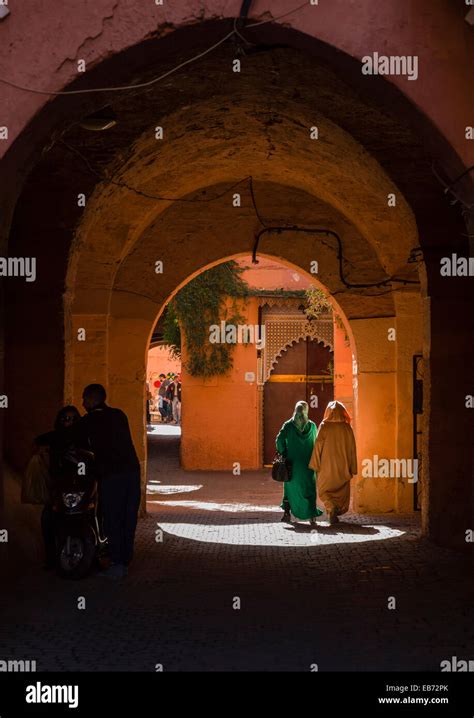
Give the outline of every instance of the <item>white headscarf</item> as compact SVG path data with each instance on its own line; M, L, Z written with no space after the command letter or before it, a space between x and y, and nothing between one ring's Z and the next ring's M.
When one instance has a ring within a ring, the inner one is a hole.
M295 406L294 412L292 418L292 420L296 427L299 431L303 431L306 425L309 420L308 411L309 413L309 407L307 401L298 401Z

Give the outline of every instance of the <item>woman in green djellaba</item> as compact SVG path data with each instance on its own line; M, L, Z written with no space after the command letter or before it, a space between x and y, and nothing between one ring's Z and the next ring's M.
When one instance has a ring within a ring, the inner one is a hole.
M292 418L284 423L276 438L277 451L287 458L291 465L291 480L284 483L284 493L281 507L285 511L281 521L293 523L299 520L309 520L314 526L317 517L323 513L316 505L316 475L314 471L308 468L317 435L317 428L315 423L309 419L308 413L309 409L307 401L297 401Z

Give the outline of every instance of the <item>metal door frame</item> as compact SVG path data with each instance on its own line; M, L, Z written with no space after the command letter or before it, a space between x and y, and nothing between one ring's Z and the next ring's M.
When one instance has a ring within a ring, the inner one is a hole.
M414 490L413 497L413 511L421 511L421 500L422 487L420 490L420 482L422 479L422 452L421 439L423 431L419 423L418 417L423 414L423 354L414 354L412 360L412 386L413 406L412 410L413 420L413 459L418 459L418 479L413 485Z

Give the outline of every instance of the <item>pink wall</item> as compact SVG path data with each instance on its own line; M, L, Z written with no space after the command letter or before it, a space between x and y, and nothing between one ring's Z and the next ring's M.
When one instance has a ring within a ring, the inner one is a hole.
M253 0L250 18L265 19L286 14L281 23L317 38L358 59L375 51L389 55L414 54L419 55L419 79L411 82L404 76L391 76L387 81L399 87L422 112L432 120L468 165L474 163L474 142L465 139L464 127L472 121L474 47L472 41L472 28L463 20L469 9L463 1L433 0L359 0L356 4L343 0L325 0L289 14L288 0ZM207 20L238 16L242 0L182 0L176 3L165 1L161 7L150 0L144 3L103 0L99 3L88 0L78 3L59 3L55 0L30 0L10 3L11 14L0 23L2 54L2 77L16 83L41 90L59 91L78 76L77 60L84 59L88 70L101 61L160 32L161 25L167 34L177 27ZM50 97L0 85L1 124L9 127L9 140L0 142L0 156ZM114 77L109 77L107 85L114 85Z
M303 290L311 286L311 281L305 275L298 273L296 269L292 269L284 266L279 263L266 258L259 258L259 263L256 265L252 265L251 258L244 258L237 261L241 266L246 268L241 277L252 287L258 289L264 289L273 290L277 289L292 290Z

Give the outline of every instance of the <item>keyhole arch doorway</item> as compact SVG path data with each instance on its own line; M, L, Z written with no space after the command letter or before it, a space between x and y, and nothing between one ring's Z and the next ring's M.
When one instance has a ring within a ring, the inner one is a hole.
M322 420L327 403L334 399L334 351L321 340L305 336L284 349L274 365L270 375L264 385L263 397L264 451L264 465L269 465L275 453L275 438L283 423L290 418L297 401L304 400L308 402L310 419L318 426Z

